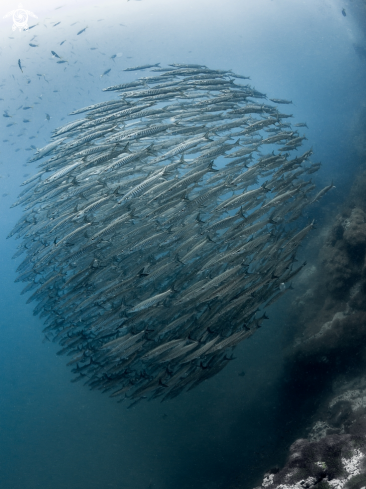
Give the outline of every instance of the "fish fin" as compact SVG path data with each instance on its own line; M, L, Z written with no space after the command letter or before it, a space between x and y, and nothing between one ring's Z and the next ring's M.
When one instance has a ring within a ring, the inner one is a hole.
M184 264L180 259L178 254L176 254L174 258L174 260L180 264ZM175 290L174 288L175 286L175 282L172 287L173 289L174 290Z
M266 182L264 182L261 186L266 192L270 192L272 190L266 186L268 182L267 180Z
M243 210L242 205L237 213L237 215L240 215L243 219L247 219L247 218Z
M145 151L152 155L157 156L157 154L154 150L153 152L153 147L154 145L152 144L146 148L145 147Z
M220 170L216 169L213 168L214 160L210 162L208 166L209 170L207 171L213 172L217 172Z
M174 292L179 293L180 291L180 289L176 287L176 283L174 282L171 286L171 290Z
M210 138L209 135L210 132L213 132L213 130L208 130L204 135L203 137L207 140L209 141L213 141L214 140Z
M128 153L132 153L132 152L129 148L130 142L129 142L123 147L123 151Z

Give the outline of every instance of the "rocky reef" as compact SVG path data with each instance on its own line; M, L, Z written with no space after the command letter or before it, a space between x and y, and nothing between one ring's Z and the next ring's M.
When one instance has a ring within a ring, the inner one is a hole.
M269 471L264 477L261 488L291 489L344 489L360 489L366 486L366 378L361 378L340 388L343 392L337 394L323 407L318 419L312 426L307 437L296 440L290 447L290 453L284 467L280 470L276 468Z
M299 275L296 288L298 292L291 306L291 313L287 321L295 332L286 353L285 367L286 385L282 397L293 405L295 419L302 419L301 437L294 441L290 447L287 460L281 469L277 467L269 470L257 488L282 489L357 489L366 488L366 194L366 171L352 187L349 198L328 229L319 234L320 245L316 264L308 267Z

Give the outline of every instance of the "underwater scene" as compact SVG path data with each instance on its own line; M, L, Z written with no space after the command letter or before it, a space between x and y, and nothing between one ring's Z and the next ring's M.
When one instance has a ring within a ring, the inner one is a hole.
M0 303L0 489L366 489L366 0L199 0L27 1L2 0L0 7L0 258L1 262Z

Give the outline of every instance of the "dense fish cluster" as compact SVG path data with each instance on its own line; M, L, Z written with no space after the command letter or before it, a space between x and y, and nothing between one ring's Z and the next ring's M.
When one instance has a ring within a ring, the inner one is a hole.
M294 265L297 247L312 228L312 222L299 229L294 225L305 206L319 198L331 185L314 196L314 186L307 176L318 170L320 163L310 163L311 149L294 157L289 156L307 139L285 122L289 116L266 102L266 95L239 81L246 77L197 65L176 65L165 68L155 67L152 71L161 73L104 89L118 93L120 97L73 111L87 115L56 130L51 143L38 151L32 160L42 160L39 172L23 184L25 188L15 205L24 205L24 213L10 235L23 238L15 257L25 252L26 257L18 268L18 281L29 282L23 292L33 291L28 301L38 301L34 313L46 318L45 334L62 346L61 354L69 354L73 372L91 386L133 402L148 397L172 398L188 387L193 387L221 370L231 358L231 350L241 341L251 336L266 316L257 312L263 304L269 305L286 292L292 278L303 267ZM291 103L285 100L272 99L277 103Z

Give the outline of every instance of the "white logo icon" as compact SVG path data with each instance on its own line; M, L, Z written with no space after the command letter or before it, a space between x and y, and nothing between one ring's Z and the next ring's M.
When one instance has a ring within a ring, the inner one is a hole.
M13 17L13 21L12 30L15 31L19 27L19 31L28 29L28 16L35 17L33 18L38 18L35 14L27 10L23 9L22 4L19 4L19 5L18 9L7 13L3 18L8 18L6 17L12 16Z

